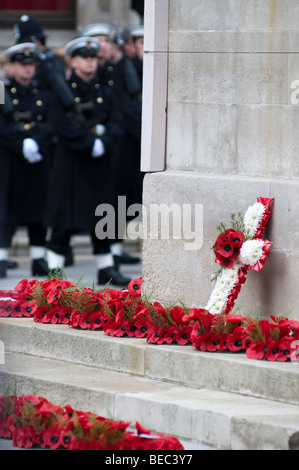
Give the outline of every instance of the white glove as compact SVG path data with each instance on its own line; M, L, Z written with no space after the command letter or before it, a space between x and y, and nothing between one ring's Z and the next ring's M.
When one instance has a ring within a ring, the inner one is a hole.
M98 137L99 135L99 137L103 135L106 131L106 127L104 125L100 124L96 124L95 128L96 128L95 132Z
M31 164L39 162L43 159L42 155L39 152L39 147L36 141L30 138L26 138L23 142L23 149L22 149L24 157Z
M97 138L94 143L91 156L94 158L97 158L103 156L105 153L105 148L103 142L98 138Z

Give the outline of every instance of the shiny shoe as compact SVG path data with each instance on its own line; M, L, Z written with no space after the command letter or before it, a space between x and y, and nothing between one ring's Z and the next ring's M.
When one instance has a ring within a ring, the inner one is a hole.
M18 263L15 261L11 260L7 260L6 262L7 266L7 269L17 269L18 267Z
M122 252L121 255L113 255L115 267L117 270L121 264L131 264L129 265L140 263L140 261L141 261L139 257L133 256L125 252Z
M6 278L7 263L6 260L1 260L0 263L0 278Z
M98 271L98 284L101 285L106 285L110 283L116 286L121 287L126 287L131 280L131 279L126 277L121 274L113 267L108 267Z
M47 263L46 262L42 257L41 259L37 259L33 260L31 270L32 276L48 276L50 270Z

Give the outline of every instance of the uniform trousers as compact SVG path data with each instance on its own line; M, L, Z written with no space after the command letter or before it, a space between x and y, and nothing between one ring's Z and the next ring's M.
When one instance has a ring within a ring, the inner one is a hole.
M76 232L66 229L53 228L50 239L47 244L48 252L48 262L50 269L63 268L65 264L65 260L69 246L70 246L71 238ZM94 231L89 232L93 247L93 253L96 257L96 263L99 270L104 269L108 267L112 267L114 264L113 255L110 250L111 242L110 240L106 238L102 240L97 238Z
M27 227L30 246L31 256L32 259L37 259L43 257L45 253L46 239L46 229L40 224L29 224ZM13 236L17 227L14 225L6 223L0 223L0 260L4 260L8 259L9 250L11 246Z
M71 237L77 233L67 229L61 229L53 228L50 239L47 244L48 249L60 255L66 256L67 251L70 244ZM97 238L94 231L89 232L93 247L93 254L97 255L106 254L110 252L110 247L111 241L107 239L101 240Z

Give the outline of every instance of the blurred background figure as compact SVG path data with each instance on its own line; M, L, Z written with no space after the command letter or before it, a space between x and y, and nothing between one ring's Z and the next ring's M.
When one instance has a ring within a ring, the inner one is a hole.
M126 215L130 205L142 203L142 175L140 171L140 147L141 135L142 87L141 80L136 68L133 63L126 53L124 37L120 30L116 21L115 23L115 32L113 40L113 52L111 61L113 68L113 73L114 89L121 112L123 116L124 128L124 133L119 148L115 162L114 175L115 193L116 197L125 196L126 200ZM141 260L137 257L129 256L122 248L121 239L117 243L113 244L113 248L116 262L120 264L134 264ZM130 221L129 216L125 220Z
M63 93L64 82L68 64L67 59L64 53L64 47L59 49L59 54L52 52L50 48L47 45L47 36L38 20L27 15L22 15L17 23L15 24L13 29L15 38L17 43L28 42L32 42L37 45L38 58L35 78L40 88L46 89L52 92L56 92ZM70 245L68 248L65 266L71 266L74 262L73 248L70 241ZM53 138L50 149L53 156L55 149L56 139L54 135Z
M133 43L135 47L135 55L132 60L136 68L140 78L141 83L142 83L143 75L143 66L144 44L144 26L140 25L141 26L134 26L130 28L129 28L132 38Z
M125 287L131 280L123 276L115 267L113 256L110 250L111 241L105 233L95 233L95 227L99 224L94 212L100 204L114 204L112 164L118 141L123 132L121 116L111 88L100 84L97 73L98 65L97 56L100 46L99 40L93 37L82 37L69 42L64 49L71 60L72 73L67 81L68 93L72 95L75 106L72 110L65 106L64 96L55 96L51 111L54 126L58 139L51 176L45 215L45 224L53 229L48 245L48 262L51 270L61 269L65 266L66 252L72 234L79 232L86 232L90 234L97 266L98 284L104 285L110 282L114 285Z
M14 232L17 226L27 226L30 245L30 255L32 260L31 273L34 276L48 275L48 267L45 260L46 250L46 230L43 225L43 220L49 173L49 150L52 140L52 128L48 120L48 113L51 94L46 90L39 88L37 83L34 79L38 60L38 53L36 44L28 43L14 45L5 51L5 57L10 66L9 70L12 78L6 81L6 89L5 104L0 106L0 172L1 176L0 195L0 278L6 277L6 272L9 252Z
M89 25L84 28L80 28L79 31L82 36L94 37L98 39L101 45L100 49L98 53L98 74L100 82L109 86L114 86L113 71L113 67L111 63L113 51L113 29L110 24L102 23L98 23Z
M47 46L47 38L40 23L34 18L27 15L22 15L19 21L14 26L14 35L17 43L32 42L36 44L38 49L38 65L35 77L40 87L52 89L53 85L53 77L56 73L63 75L65 74L65 65L61 57L51 51Z
M6 21L4 28L9 28L16 43L33 42L38 48L38 57L36 70L34 78L40 90L44 89L56 94L59 90L63 92L64 88L60 88L61 80L52 78L59 76L65 81L65 75L69 76L70 57L65 55L63 45L76 35L79 30L76 18L83 18L87 21L100 18L105 22L92 24L84 27L84 33L92 35L99 38L101 45L98 56L98 79L101 86L108 85L115 96L121 97L117 105L121 110L123 117L127 115L127 122L122 131L127 134L127 127L136 135L141 125L139 121L139 110L134 110L140 107L141 99L141 87L131 61L137 52L130 33L130 43L133 49L132 56L126 50L126 43L124 34L115 33L115 25L114 18L117 17L122 27L126 24L136 24L143 21L144 7L144 0L132 0L126 6L121 3L117 6L111 4L108 9L102 10L100 3L92 0L85 5L73 7L73 3L67 7L62 7L62 3L56 6L54 11L44 11L44 5L40 8L31 1L27 11L25 6L30 2L23 2L23 10L15 9L12 15L9 3L5 2L0 10L2 22ZM131 176L128 176L131 164L131 158L127 155L131 153L130 144L119 146L119 150L115 156L112 170L114 177L113 184L115 188L115 196L125 194L130 198L128 187ZM123 252L121 245L116 243L111 246L116 264L120 262L124 264L136 263L140 261L140 257L133 257ZM2 55L1 60L1 79L7 81L13 78L10 64ZM9 31L2 30L2 51L7 48L9 44L7 40ZM70 246L65 265L73 264L73 256L72 249ZM57 141L55 134L52 138L51 154L53 155ZM19 244L18 232L16 236L16 245L12 245L14 250ZM6 264L15 263L8 260ZM80 28L80 35L84 34ZM86 231L81 233L86 236ZM132 203L136 200L131 198Z
M113 183L115 200L114 206L117 212L118 204L118 196L126 196L126 211L130 204L141 202L140 173L140 148L138 149L139 155L136 157L136 150L131 141L132 136L140 142L141 138L141 98L142 86L138 72L131 59L128 58L123 47L124 43L118 24L114 21L114 29L111 25L102 23L89 25L81 31L85 34L96 38L100 41L101 47L98 57L100 57L99 62L98 75L100 84L110 87L116 98L117 104L123 117L123 135L119 140L119 144L112 162ZM110 245L113 253L117 270L120 264L135 264L140 262L140 258L130 255L123 250L122 241L125 237L125 232L118 241ZM118 215L116 212L116 233L119 234L118 225ZM104 43L104 53L100 52ZM135 196L138 192L138 201Z

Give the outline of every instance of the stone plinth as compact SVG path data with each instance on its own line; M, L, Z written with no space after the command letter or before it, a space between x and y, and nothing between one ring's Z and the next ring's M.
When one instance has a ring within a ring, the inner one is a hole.
M257 197L275 197L273 213L265 234L266 238L273 242L270 258L261 273L250 271L235 305L242 307L242 314L259 313L263 316L282 314L292 309L292 318L298 318L299 303L297 294L298 276L298 259L299 231L297 213L297 206L299 187L296 182L289 180L278 180L263 178L201 174L196 172L168 171L145 176L144 198L149 208L154 204L203 205L203 243L199 250L186 250L186 239L161 239L159 232L149 231L143 246L143 262L144 292L163 302L170 303L182 301L188 306L206 306L214 284L210 282L213 272L217 271L218 266L214 261L214 254L211 248L218 234L217 226L222 222L229 226L231 212L245 212L249 206L256 202ZM150 210L148 210L149 219L144 223L150 226Z
M273 243L269 261L261 273L250 272L238 300L244 314L251 312L264 316L283 314L292 309L291 317L299 319L297 290L299 285L298 250L299 242L298 215L299 170L298 161L299 137L297 126L299 114L299 64L297 27L299 8L296 1L269 0L227 1L224 6L222 0L174 0L169 3L168 30L167 124L165 140L165 172L147 174L144 187L145 220L150 220L149 209L152 204L203 204L203 243L199 250L185 250L185 241L175 237L165 240L159 232L147 234L144 241L143 262L144 292L158 300L169 303L181 300L189 306L205 306L212 290L210 276L217 268L211 248L218 234L217 227L221 221L229 225L231 212L244 212L260 197L275 197L274 213L265 236ZM153 147L151 159L155 163L155 151Z

